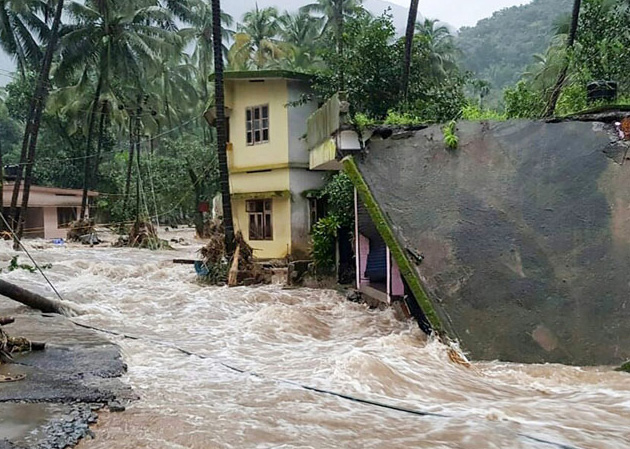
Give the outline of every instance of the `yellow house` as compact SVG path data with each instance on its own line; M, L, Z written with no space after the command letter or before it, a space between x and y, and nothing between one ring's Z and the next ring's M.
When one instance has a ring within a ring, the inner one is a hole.
M309 170L309 154L305 140L307 119L317 108L317 103L312 100L311 79L308 75L286 71L259 71L255 72L225 72L225 102L228 127L228 162L234 224L255 251L255 256L260 259L273 259L289 257L297 260L309 256L309 234L316 208L314 200L307 198L307 193L322 186L324 182L322 173Z

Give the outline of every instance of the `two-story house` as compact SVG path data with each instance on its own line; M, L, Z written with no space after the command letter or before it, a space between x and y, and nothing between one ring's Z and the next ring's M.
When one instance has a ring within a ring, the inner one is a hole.
M312 199L307 198L307 193L322 186L324 182L323 173L309 170L309 154L305 139L307 118L317 109L317 102L312 100L311 79L309 75L285 71L258 71L254 72L225 72L225 102L228 127L228 162L234 224L255 251L255 257L262 259L275 259L290 256L295 259L307 257L309 253L309 236L311 224Z

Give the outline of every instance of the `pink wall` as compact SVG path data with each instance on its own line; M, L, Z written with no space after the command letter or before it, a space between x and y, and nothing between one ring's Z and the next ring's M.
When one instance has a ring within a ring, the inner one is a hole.
M404 296L404 286L401 274L399 269L395 261L390 256L391 264L391 296Z
M359 236L358 242L359 254L358 260L359 270L357 274L359 281L359 288L364 285L369 285L369 279L365 277L365 272L367 268L367 264L370 247L370 243L369 239L361 234L358 234Z
M49 239L61 238L65 239L67 234L67 228L58 229L58 224L57 207L43 207L44 215L44 238ZM77 213L79 212L77 209Z

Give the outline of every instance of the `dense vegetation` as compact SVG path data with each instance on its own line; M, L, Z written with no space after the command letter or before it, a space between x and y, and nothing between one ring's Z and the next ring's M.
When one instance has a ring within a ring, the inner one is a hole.
M208 200L218 191L215 136L204 122L203 113L213 102L212 87L208 80L213 71L212 14L210 0L131 0L124 2L109 0L64 1L0 1L0 44L16 61L19 69L0 97L1 152L4 164L21 164L20 176L38 184L100 190L99 210L108 221L121 222L142 214L158 218L162 222L193 218L198 201ZM317 91L323 98L341 88L347 89L354 109L376 119L384 119L391 110L419 120L446 120L457 114L464 102L463 89L466 79L454 62L455 49L450 32L430 20L417 24L409 92L405 102L400 102L400 78L403 43L397 39L390 15L374 17L362 8L359 0L318 0L293 14L281 13L275 8L252 9L237 22L224 13L222 20L227 70L289 69L317 74ZM344 30L340 32L337 15L340 10ZM54 17L61 6L65 14Z
M618 98L612 102L626 104L630 96L630 36L627 31L630 21L630 3L626 1L615 2L606 0L583 0L579 11L574 44L567 46L567 33L559 31L545 52L534 57L534 61L516 85L505 90L505 110L508 117L539 117L546 114L567 115L598 105L599 103L587 104L587 85L594 81L614 81L618 83ZM559 94L557 106L553 104L555 100L553 94L556 89Z
M0 45L18 62L18 72L0 96L0 153L3 163L21 164L24 177L40 184L101 190L100 213L111 222L122 222L142 214L164 222L193 219L200 201L207 201L218 191L215 134L204 122L203 113L214 102L209 75L214 73L211 0L88 0L84 1L42 0L4 0L0 2ZM584 0L579 18L576 45L566 48L571 1L534 0L531 5L503 10L473 28L463 30L457 39L437 21L411 22L411 55L407 58L405 39L397 37L390 15L373 16L362 7L360 0L317 0L292 14L272 8L254 8L237 21L225 14L221 16L224 53L227 70L285 69L313 73L317 95L324 98L339 90L346 90L357 124L379 121L401 125L419 122L447 122L460 118L472 119L540 116L548 107L555 85L562 88L556 113L569 113L586 107L585 83L596 78L618 80L622 95L629 94L630 50L628 2ZM485 110L491 87L507 87L500 111ZM402 79L405 59L412 63L406 88ZM460 66L462 53L465 66L480 75L474 76Z
M464 68L473 72L476 77L489 81L492 90L489 99L496 105L505 87L515 84L531 63L533 54L542 54L549 45L558 28L565 29L568 25L568 18L573 0L534 0L528 4L504 9L495 13L489 18L479 21L475 27L463 27L458 34L457 44L461 51L461 61Z

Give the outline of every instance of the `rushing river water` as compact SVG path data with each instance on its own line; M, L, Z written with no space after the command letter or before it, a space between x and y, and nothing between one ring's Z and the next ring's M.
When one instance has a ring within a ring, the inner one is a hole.
M125 379L141 398L122 413L102 413L94 431L97 438L80 443L81 449L242 448L575 448L630 448L630 375L612 372L609 367L595 368L497 363L474 363L471 369L450 362L445 347L426 339L414 323L397 321L391 311L375 311L347 301L336 292L310 289L286 290L279 286L259 288L217 288L197 285L191 266L171 264L173 258L194 257L195 246L160 252L109 248L63 247L41 242L31 252L38 262L54 264L46 273L64 298L83 310L78 322L170 343L208 358L193 357L149 341L107 336L121 346L129 371ZM310 391L276 380L286 380L409 409L435 413L443 416L421 416L371 406ZM40 275L18 270L4 276L42 293L52 295ZM5 242L0 248L0 261L5 266L13 253ZM226 369L220 362L263 375L253 376Z

